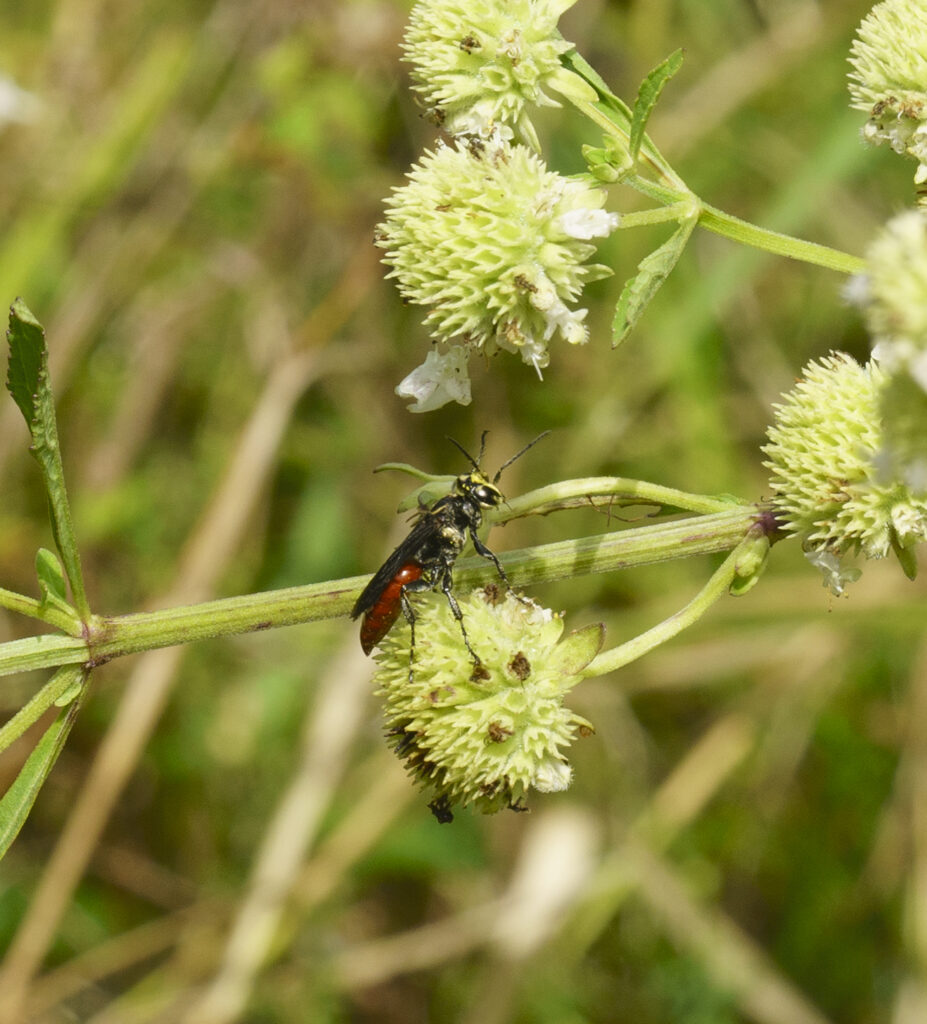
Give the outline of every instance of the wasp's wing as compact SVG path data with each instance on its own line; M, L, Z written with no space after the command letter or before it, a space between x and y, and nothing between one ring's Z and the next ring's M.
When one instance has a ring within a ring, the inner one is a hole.
M350 616L355 619L371 609L377 602L384 590L403 567L411 563L417 563L417 553L424 542L430 539L435 529L433 520L429 516L425 515L419 517L406 537L387 559L366 586L356 601Z

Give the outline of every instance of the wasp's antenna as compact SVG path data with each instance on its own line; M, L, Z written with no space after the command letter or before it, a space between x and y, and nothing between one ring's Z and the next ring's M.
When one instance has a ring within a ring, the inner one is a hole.
M481 466L485 449L486 438L489 432L488 430L484 430L481 435L480 449L477 461L477 470Z
M472 465L475 471L480 472L480 467L479 462L473 459L473 458L460 443L453 438L445 434L447 440L451 442L458 449ZM480 458L482 458L483 449L481 443ZM485 440L486 432L483 435L483 440Z
M496 484L499 480L503 471L510 465L551 432L550 430L546 430L536 437L518 452L506 461L500 468L495 475L492 482Z

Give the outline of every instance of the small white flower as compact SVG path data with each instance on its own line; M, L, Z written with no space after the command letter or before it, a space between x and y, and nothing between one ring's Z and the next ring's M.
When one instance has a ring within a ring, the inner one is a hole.
M471 400L471 391L467 365L469 354L465 348L456 345L443 355L433 348L427 355L424 363L407 375L395 390L400 397L415 399L414 403L409 406L410 411L421 413L439 408L451 401L455 401L462 405L468 405Z
M579 208L563 214L560 219L560 226L564 234L576 239L589 240L596 237L606 237L620 225L620 215L603 210L584 208Z
M854 568L843 567L839 556L831 552L818 549L813 549L805 552L805 556L812 565L821 571L824 577L823 584L836 596L841 596L844 592L847 585L857 581L861 575L861 570Z
M543 793L553 793L562 792L569 788L572 780L572 768L567 762L557 759L548 757L540 763L530 783L533 788Z

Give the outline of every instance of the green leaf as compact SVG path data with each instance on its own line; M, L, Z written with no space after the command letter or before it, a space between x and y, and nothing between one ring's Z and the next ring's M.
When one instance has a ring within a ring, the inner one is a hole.
M47 378L47 354L44 331L34 316L21 299L17 299L10 308L10 325L7 335L10 350L8 368L7 387L22 412L31 433L35 426L37 397L41 378Z
M48 549L40 548L36 556L35 565L40 591L39 611L47 615L47 621L57 624L67 632L72 633L80 630L81 618L68 599L66 578L58 557ZM50 614L52 610L60 614L53 618ZM65 616L63 621L59 616Z
M68 710L62 713L46 731L0 802L0 859L4 856L24 824L40 790L60 754L75 719L79 704L73 704Z
M43 604L50 601L67 603L67 589L64 573L59 560L55 554L47 549L41 547L36 555L35 566Z
M613 347L617 347L631 331L647 306L677 263L697 222L697 216L685 220L666 242L643 259L638 266L638 273L626 282L618 301L613 322Z
M85 622L91 615L84 588L79 555L73 530L60 453L54 404L48 372L48 356L43 329L22 300L18 298L11 307L8 335L9 355L7 386L25 418L32 438L32 451L41 469L51 510L51 522L56 544L78 612Z
M912 581L916 579L918 571L918 567L916 553L913 547L906 547L901 544L896 533L893 529L890 534L891 546L907 578Z
M615 124L626 130L630 124L631 112L629 107L615 94L611 90L595 69L575 50L571 50L561 55L560 60L561 64L581 77L598 92L600 99L598 104L617 116Z
M678 49L648 74L641 84L633 109L629 145L629 150L632 161L636 161L650 115L658 100L665 85L678 71L682 65L684 57L682 49Z
M0 751L5 750L41 717L51 706L63 707L72 702L79 693L87 677L87 670L81 665L71 665L60 668L30 700L10 719L0 729Z
M605 640L605 626L601 623L594 623L573 631L561 640L550 653L546 668L553 672L558 672L565 677L579 675L601 650Z

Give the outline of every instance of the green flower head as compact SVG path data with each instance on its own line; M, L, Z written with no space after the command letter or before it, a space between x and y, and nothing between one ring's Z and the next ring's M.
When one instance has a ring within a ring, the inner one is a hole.
M802 379L776 408L775 422L768 431L769 443L762 449L768 457L774 506L786 529L796 535L819 564L821 554L836 556L862 552L867 558L881 558L893 550L899 554L927 536L927 502L889 472L884 459L884 432L880 406L886 376L874 361L863 367L845 353L834 353L805 367Z
M414 6L404 40L405 59L413 65L414 85L444 129L450 133L486 136L504 127L538 150L537 136L525 109L528 104L558 106L550 92L592 103L597 97L591 87L561 64L560 55L573 48L557 31L558 17L577 0L425 0Z
M927 212L909 210L893 218L876 237L866 253L867 265L862 301L868 327L875 343L879 348L879 360L883 367L892 370L901 365L908 367L927 389Z
M873 143L887 142L897 153L905 153L919 162L914 181L919 184L927 180L927 9L922 0L885 0L873 8L859 26L858 35L851 48L849 86L853 107L868 113L869 119L863 130L863 137Z
M518 354L539 372L549 363L548 343L556 334L572 345L587 342L586 310L571 308L587 282L609 275L608 267L584 262L596 251L591 239L609 234L618 224L618 215L604 211L605 193L583 181L548 171L542 159L525 146L508 144L497 137L481 144L440 144L411 170L408 183L397 189L386 202L386 218L379 228L377 240L404 299L429 308L425 321L435 340L476 348L489 356L502 349ZM454 373L465 373L465 361L454 364Z
M912 209L893 218L878 235L867 251L867 271L863 280L861 303L873 341L873 356L886 376L880 395L880 408L883 426L883 471L903 481L915 494L927 493L927 212Z
M446 818L452 805L474 805L487 814L508 807L520 809L528 789L554 793L568 788L572 772L563 752L577 736L592 732L590 724L563 706L563 695L582 678L582 672L601 647L604 630L597 624L564 636L562 618L532 602L492 585L459 601L470 642L481 661L475 667L462 640L460 628L443 595L429 593L415 596L415 650L410 679L410 633L408 627L396 627L382 640L376 657L378 694L384 698L387 733L410 772L435 795L432 804L436 814Z

